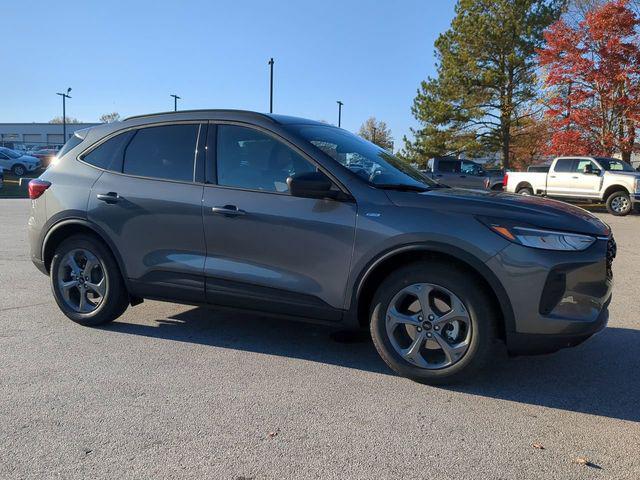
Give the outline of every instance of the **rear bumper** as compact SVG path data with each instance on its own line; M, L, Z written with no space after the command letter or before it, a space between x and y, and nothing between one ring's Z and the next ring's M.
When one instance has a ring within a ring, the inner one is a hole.
M508 351L515 354L548 353L579 344L606 326L608 319L608 306L611 300L612 281L610 268L615 249L611 252L606 239L596 241L589 249L582 252L562 252L539 250L514 245L510 245L486 263L496 275L505 289L513 310L513 319L504 326Z

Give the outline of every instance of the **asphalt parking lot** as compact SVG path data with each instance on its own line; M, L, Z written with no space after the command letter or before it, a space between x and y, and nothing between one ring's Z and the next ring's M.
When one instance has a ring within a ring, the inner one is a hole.
M371 342L339 343L331 339L327 328L150 301L129 309L119 321L99 330L74 325L59 312L50 293L48 278L39 273L29 259L25 228L29 200L0 200L0 478L222 478L226 479L275 478L640 478L640 292L638 288L640 215L619 218L597 213L612 225L618 244L618 257L614 265L615 285L609 328L583 345L548 356L500 358L472 383L451 388L426 387L394 375L378 357ZM588 458L590 467L575 462L578 457Z

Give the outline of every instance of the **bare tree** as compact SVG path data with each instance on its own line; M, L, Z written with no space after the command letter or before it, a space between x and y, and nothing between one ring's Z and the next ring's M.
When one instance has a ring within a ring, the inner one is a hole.
M116 112L110 112L112 113L107 113L100 116L99 119L101 123L112 123L120 120L120 114Z
M76 118L67 116L66 119L66 123L69 124L77 124L82 123L81 121ZM62 116L56 116L47 123L56 124L62 124L63 122Z
M387 150L392 151L393 147L393 139L390 130L384 121L377 121L375 117L371 117L362 124L358 133L361 137Z

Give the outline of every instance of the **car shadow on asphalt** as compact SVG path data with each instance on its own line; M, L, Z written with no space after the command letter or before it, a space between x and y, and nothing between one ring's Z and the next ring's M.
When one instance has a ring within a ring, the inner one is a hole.
M491 365L467 383L442 388L452 391L582 413L640 422L640 330L610 327L580 346L548 355L507 358L506 354L499 355ZM195 308L168 318L156 320L154 325L116 322L105 328L116 332L301 359L388 375L394 375L379 357L371 341L364 336L353 341L330 335L333 330L328 327L270 318L251 314L212 310L205 308Z

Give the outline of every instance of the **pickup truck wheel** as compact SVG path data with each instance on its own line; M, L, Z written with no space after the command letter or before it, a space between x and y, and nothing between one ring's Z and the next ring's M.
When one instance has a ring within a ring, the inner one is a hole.
M521 195L530 196L528 195L533 195L533 190L529 187L522 187L518 189L516 193Z
M606 205L607 209L612 215L619 216L623 216L627 215L631 212L632 208L632 204L630 199L629 194L623 191L617 191L612 194L607 198Z
M490 354L495 336L495 315L487 294L470 282L468 272L439 262L421 262L397 270L384 280L376 292L372 304L370 330L375 347L388 366L401 375L422 383L441 384L456 382L467 377L483 365Z

